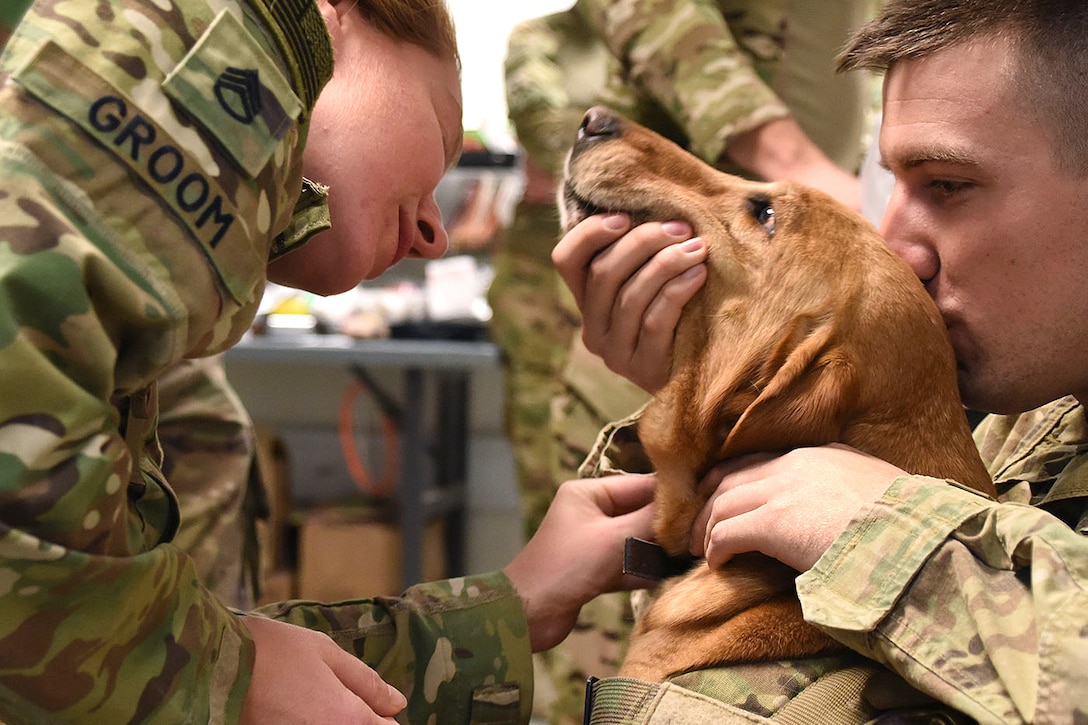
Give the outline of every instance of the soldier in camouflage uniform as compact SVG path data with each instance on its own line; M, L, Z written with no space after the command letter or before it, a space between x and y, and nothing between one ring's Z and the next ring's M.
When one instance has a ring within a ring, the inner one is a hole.
M886 69L880 149L896 181L881 231L924 282L945 317L958 361L963 400L971 409L1026 412L989 415L976 430L976 441L998 489L997 501L943 481L918 477L843 447L829 446L736 460L712 472L719 488L693 533L694 549L717 567L741 551L762 551L799 570L798 589L806 619L845 645L887 667L925 695L980 723L1083 722L1088 715L1088 567L1088 426L1085 421L1088 378L1083 352L1088 342L1088 302L1085 297L1088 214L1088 111L1078 83L1088 72L1083 40L1088 24L1088 6L1078 2L971 0L889 0L877 20L853 38L843 56L844 67ZM583 223L556 246L556 263L582 305L595 308L605 302L593 294L625 282L630 290L652 291L671 283L676 300L657 299L675 311L699 283L675 281L696 262L686 261L657 224L608 232L600 216ZM605 334L586 340L620 370L638 364L645 379L659 382L668 371L652 365L669 339L641 339L623 346ZM631 270L652 254L663 265L620 280L587 271L587 259L609 243ZM616 311L626 319L642 319L651 301ZM641 710L626 721L659 722L654 713ZM593 722L612 722L613 709ZM705 683L685 682L706 695Z
M555 191L572 134L585 110L594 104L606 80L607 51L574 9L523 22L514 27L508 39L505 63L505 89L508 112L522 150L525 187L510 226L501 231L496 242L495 275L487 294L493 313L489 332L503 354L505 385L505 423L514 454L526 535L531 536L538 526L557 488L553 475L549 419L552 399L558 392L558 375L578 319L560 302L561 286L549 256L560 231Z
M215 354L239 339L252 322L266 277L324 294L349 288L407 255L437 257L449 244L432 192L455 160L461 144L459 71L453 31L444 5L421 0L102 1L39 0L25 13L0 55L0 685L0 718L9 725L34 722L367 722L397 713L408 722L525 722L532 688L529 652L552 646L569 631L580 605L602 591L630 585L618 575L623 537L649 532L649 481L575 482L561 490L539 533L503 572L414 586L401 597L334 604L284 603L243 617L200 585L192 560L173 543L180 522L177 498L161 471L156 379L187 358Z
M609 78L618 78L616 62L583 16L582 2L571 9L519 23L511 32L505 64L506 97L509 116L523 150L526 187L510 227L501 233L495 260L496 273L488 294L494 313L490 332L504 353L507 430L514 450L526 536L533 535L554 497L561 476L552 425L552 405L562 392L560 377L581 318L553 267L550 254L559 233L556 188L570 143L586 109L599 102ZM628 597L622 593L601 596L583 608L571 638L535 657L536 689L534 713L553 722L580 721L586 673L612 673L624 652L630 620ZM635 116L637 104L629 88L619 87L609 93L607 103ZM596 430L586 430L584 440L591 441ZM581 440L575 431L566 434Z

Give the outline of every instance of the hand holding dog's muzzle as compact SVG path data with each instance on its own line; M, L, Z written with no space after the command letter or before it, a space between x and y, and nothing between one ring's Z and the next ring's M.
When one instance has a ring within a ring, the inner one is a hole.
M609 368L650 392L658 390L667 381L676 327L682 310L706 280L707 246L703 240L691 237L691 226L684 222L645 223L630 230L626 215L612 215L588 217L570 230L555 247L552 257L558 271L573 294L583 316L583 340L588 350L601 357Z

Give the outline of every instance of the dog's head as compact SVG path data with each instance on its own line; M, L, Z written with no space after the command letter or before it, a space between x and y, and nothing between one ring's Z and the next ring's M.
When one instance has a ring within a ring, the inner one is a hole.
M650 409L639 433L656 466L676 451L694 451L695 458L676 465L699 475L716 461L745 453L835 442L849 443L911 471L988 485L988 478L976 461L946 470L927 453L928 440L895 441L901 430L932 437L923 427L942 432L955 427L961 456L974 453L959 403L953 355L941 317L916 276L887 246L869 221L821 192L793 183L757 183L720 172L657 134L599 106L586 113L569 156L559 201L565 231L589 215L607 211L625 211L637 222L683 219L708 245L708 282L685 308L677 332L670 381Z
M803 312L797 305L819 307L829 295L843 293L843 268L862 268L872 254L891 257L874 228L864 219L820 192L793 183L759 183L726 174L708 165L661 136L600 106L586 113L567 161L565 178L559 193L562 225L565 232L587 216L608 211L628 212L635 223L681 219L691 222L696 234L708 242L710 269L717 280L708 288L736 299L758 295L765 306L769 295L784 295L792 312Z

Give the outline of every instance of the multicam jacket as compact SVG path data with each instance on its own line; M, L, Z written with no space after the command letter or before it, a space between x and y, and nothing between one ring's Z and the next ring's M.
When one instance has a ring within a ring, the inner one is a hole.
M236 722L250 678L254 649L239 616L201 586L191 561L171 542L178 527L178 504L157 463L155 379L185 358L215 353L234 343L250 325L262 292L266 261L329 223L321 191L300 177L308 113L331 70L331 44L314 0L194 0L166 3L155 0L39 0L27 13L0 55L0 719L5 722L164 723ZM413 587L403 598L321 605L291 602L260 613L326 632L408 695L411 722L467 723L471 712L526 718L531 679L526 625L518 597L501 573Z
M1088 450L1088 427L1083 406L1070 396L1019 416L988 416L976 429L976 442L999 491L999 502L966 489L924 477L900 477L877 503L862 512L810 571L797 578L805 618L856 651L886 665L920 692L982 724L1085 722L1088 715ZM818 658L799 662L720 669L678 676L670 686L750 714L721 722L779 721L790 701L838 664L857 665ZM640 451L634 431L637 414L605 427L583 469L585 475L640 469ZM593 723L607 725L618 706L629 708L628 723L676 722L655 709L674 691L633 687L621 682L607 684L626 701L598 703ZM873 691L900 704L913 696L888 679ZM931 706L921 705L919 719L895 719L896 723L930 722ZM859 700L851 716L867 712L875 703ZM935 722L952 722L949 713L934 714ZM828 723L857 721L828 717Z
M1070 397L1019 416L988 417L976 431L976 440L998 487L1000 504L961 489L914 477L899 479L871 509L863 512L798 584L806 618L852 648L892 667L915 686L983 723L1076 723L1088 719L1088 486L1088 427L1083 406Z
M620 62L608 88L626 88L651 101L681 135L679 142L708 163L719 163L726 145L738 135L773 120L792 114L813 141L834 161L847 169L856 169L863 149L862 140L876 96L869 78L860 73L837 75L833 72L834 58L851 32L873 15L875 0L828 1L816 0L578 0L576 8ZM652 122L636 119L677 141L661 121Z

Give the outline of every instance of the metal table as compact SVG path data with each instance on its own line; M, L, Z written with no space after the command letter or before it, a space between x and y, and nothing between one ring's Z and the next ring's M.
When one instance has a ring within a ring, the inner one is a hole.
M342 335L297 334L248 335L225 355L230 360L246 363L339 366L350 370L374 390L396 422L400 437L400 476L395 497L397 515L402 535L402 584L406 587L422 580L422 545L424 528L431 519L447 516L446 534L447 560L450 576L464 575L465 489L468 456L470 387L473 370L497 367L499 360L498 348L490 342L398 339L358 340ZM371 368L399 369L403 379L403 399L397 402L385 391L380 390L366 372ZM433 374L436 383L434 431L425 431L425 378ZM435 463L433 478L426 480L424 461L430 455Z

